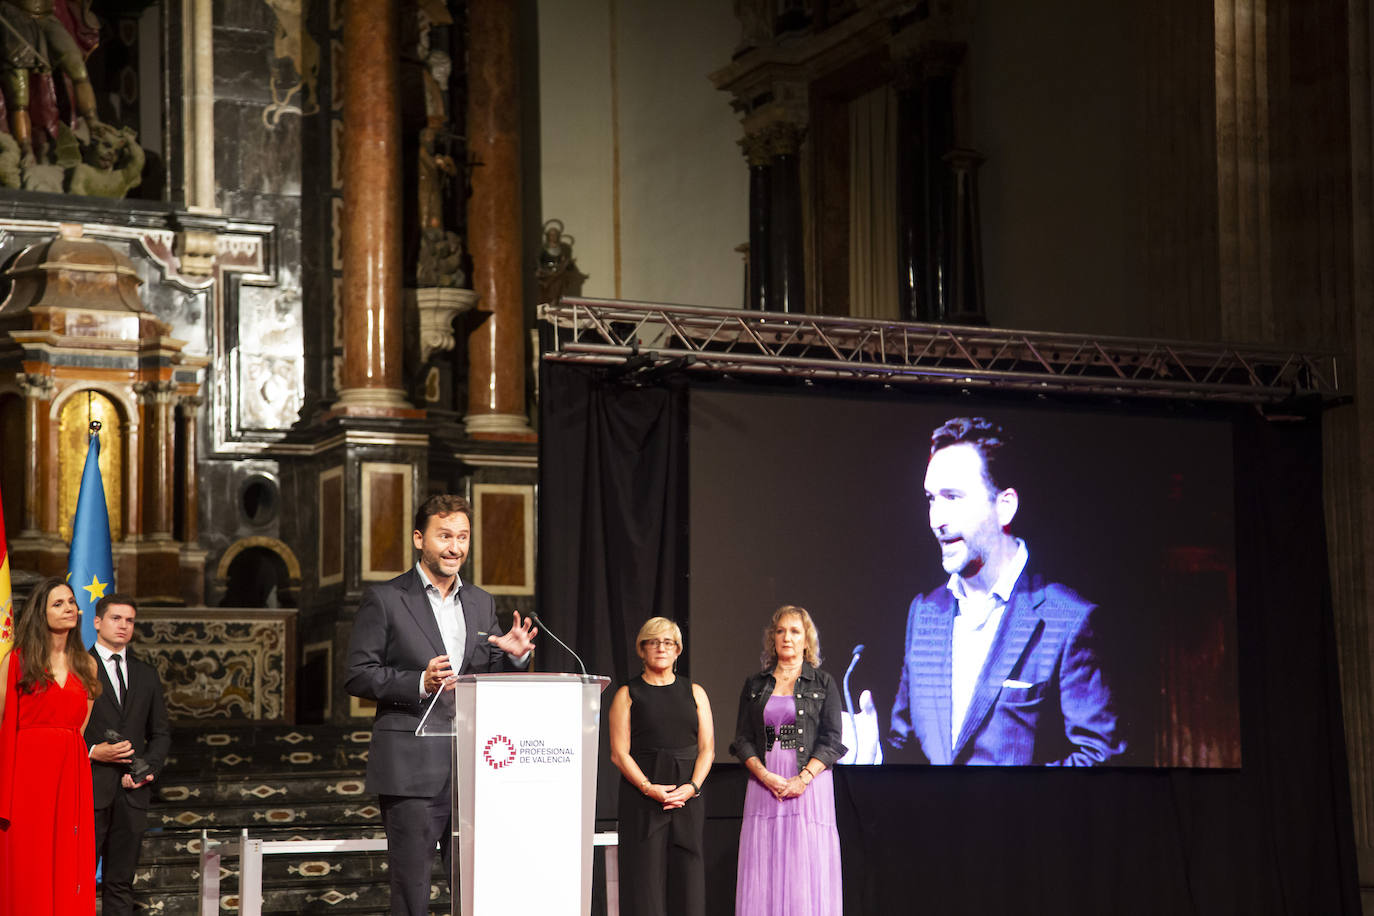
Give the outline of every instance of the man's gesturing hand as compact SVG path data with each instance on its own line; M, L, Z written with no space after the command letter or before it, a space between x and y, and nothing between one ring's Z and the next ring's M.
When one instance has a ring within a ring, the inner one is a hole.
M522 620L521 616L517 610L514 614L511 629L499 637L494 635L488 636L488 642L503 650L513 656L518 658L533 648L533 639L538 633L538 628L533 626L531 621L528 617Z

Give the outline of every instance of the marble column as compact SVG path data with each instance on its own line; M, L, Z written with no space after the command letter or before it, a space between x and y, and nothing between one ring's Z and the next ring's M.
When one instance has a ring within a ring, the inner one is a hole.
M898 261L901 272L898 286L903 315L914 321L949 322L955 307L950 298L949 280L956 241L953 235L956 177L945 156L955 147L958 130L955 96L956 79L964 54L963 44L923 42L907 51L897 66L898 114Z
M174 456L172 419L175 384L170 381L135 382L134 389L143 405L146 452L144 457L145 507L145 525L142 531L153 540L168 540L172 538Z
M470 0L468 7L468 151L474 161L468 210L468 238L473 264L473 288L479 297L477 313L481 320L469 336L469 377L466 429L473 437L527 439L533 435L525 410L524 243L522 229L518 16L517 5L505 0Z
M214 108L215 104L213 10L212 0L182 0L182 44L190 52L183 55L182 75L184 88L182 94L183 118L186 128L184 132L184 193L187 209L194 213L220 213L217 202L214 160L215 151Z
M952 308L948 284L952 242L950 225L953 205L953 177L943 157L954 146L955 130L953 100L953 71L942 67L935 67L926 73L923 82L923 135L925 140L920 151L921 174L925 183L926 261L924 302L926 309L919 320L944 322L949 320Z
M953 188L950 236L948 320L956 324L983 325L988 324L985 307L977 178L977 170L984 160L976 151L965 149L953 149L942 158L952 172Z
M747 292L747 307L752 310L768 310L771 304L770 275L770 262L771 187L770 174L772 155L766 137L754 132L739 141L749 166L749 286Z
M898 289L900 315L907 320L922 320L928 312L925 297L927 281L925 202L926 182L918 164L923 142L924 105L919 66L907 61L899 67L893 83L897 93L897 147L896 192L898 263L899 270Z
M198 412L203 403L203 398L199 396L181 396L177 402L180 408L179 417L183 447L183 468L184 484L182 514L183 518L180 539L187 544L194 544L199 538L198 503L198 449L197 434Z
M24 510L19 535L26 537L36 537L45 529L40 496L45 491L41 477L47 464L44 459L47 448L46 435L49 426L44 422L56 385L54 378L45 375L20 373L18 382L25 399L26 444L23 504Z
M806 130L804 126L788 123L776 123L769 128L768 133L773 155L770 171L771 215L769 234L770 278L770 311L802 313L806 311L803 253L803 229L799 154Z
M399 0L345 0L342 59L349 61L342 75L344 123L342 161L343 203L341 220L343 357L336 413L369 416L397 416L412 411L404 395L402 367L404 331L401 232L401 135L399 85Z

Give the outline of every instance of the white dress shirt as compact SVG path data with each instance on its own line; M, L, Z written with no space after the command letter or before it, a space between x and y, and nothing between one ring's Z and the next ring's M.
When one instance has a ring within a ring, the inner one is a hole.
M455 673L461 668L466 642L466 623L459 595L462 583L460 576L455 575L452 588L447 596L442 595L418 561L415 568L421 577L425 594L435 618L452 668ZM430 696L424 686L424 670L420 675L420 694L422 698Z
M459 595L462 584L460 576L455 575L453 586L448 596L443 596L431 580L422 565L417 561L415 568L421 577L426 597L429 602L450 660L450 666L456 675L464 660L467 634L465 617ZM507 653L507 657L519 668L527 664L531 653L527 652L518 657ZM424 671L421 670L419 687L421 699L432 695L424 689Z
M957 611L953 623L952 639L951 704L951 748L955 747L976 686L1014 588L1028 561L1028 548L1019 538L1016 553L990 591L984 594L971 594L959 574L951 575L947 586L957 602Z
M114 693L117 705L122 705L125 698L120 692L120 676L117 676L116 669L112 659L118 655L123 670L122 677L127 688L129 676L128 667L128 659L124 648L113 652L97 642L96 650L104 666Z

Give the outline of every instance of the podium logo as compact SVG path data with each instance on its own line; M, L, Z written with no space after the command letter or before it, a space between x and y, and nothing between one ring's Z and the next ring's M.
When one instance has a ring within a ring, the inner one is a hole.
M483 755L486 762L494 769L499 770L514 762L516 755L515 744L507 737L499 734L489 738L485 745Z

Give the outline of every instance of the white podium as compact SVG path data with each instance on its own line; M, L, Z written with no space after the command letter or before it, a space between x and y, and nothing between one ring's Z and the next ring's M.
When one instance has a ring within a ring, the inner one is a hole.
M416 734L451 742L453 766L453 916L496 916L513 912L539 913L543 916L588 916L590 910L599 722L601 694L610 680L606 677L558 673L502 673L459 676L455 690L440 694L421 722Z

